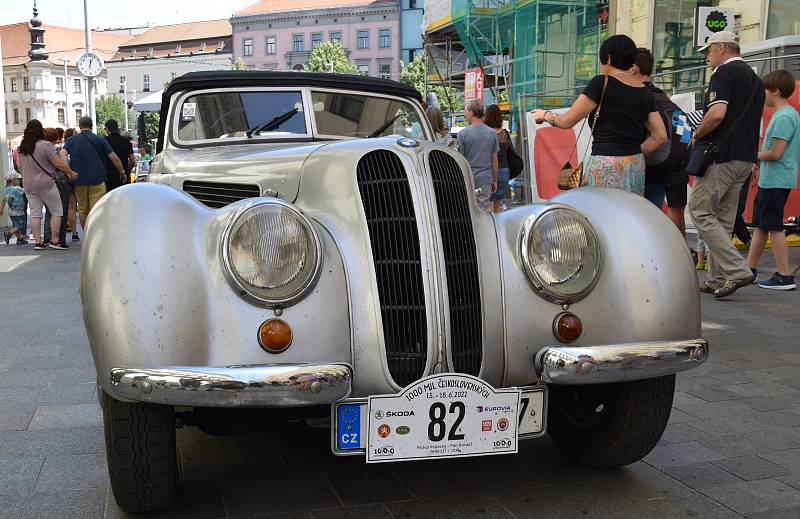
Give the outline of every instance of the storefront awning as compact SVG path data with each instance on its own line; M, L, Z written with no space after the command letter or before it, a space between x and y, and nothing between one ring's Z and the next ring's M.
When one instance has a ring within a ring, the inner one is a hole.
M161 108L163 90L159 90L144 97L135 102L134 109L138 112L158 112Z

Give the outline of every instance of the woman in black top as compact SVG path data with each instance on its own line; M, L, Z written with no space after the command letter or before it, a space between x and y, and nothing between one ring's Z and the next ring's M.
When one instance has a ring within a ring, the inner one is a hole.
M628 73L637 56L637 48L633 40L624 35L615 35L602 42L599 53L601 74L594 77L566 113L557 115L549 111L538 109L532 111L537 123L547 122L552 126L560 128L571 128L587 117L589 126L595 119L595 113L602 99L602 103L593 134L592 152L584 167L583 185L620 188L640 195L644 195L645 169L644 154L653 151L666 141L667 137L663 122L656 109L652 92ZM607 81L605 95L602 89Z
M511 145L510 136L503 127L502 112L497 104L493 104L486 107L484 118L484 123L495 131L500 145L500 150L498 153L498 170L497 187L490 197L490 199L493 203L493 212L498 213L503 210L503 200L508 189L510 171L508 161L508 152Z

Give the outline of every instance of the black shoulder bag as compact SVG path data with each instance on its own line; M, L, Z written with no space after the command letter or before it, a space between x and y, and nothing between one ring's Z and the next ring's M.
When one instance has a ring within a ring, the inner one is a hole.
M708 168L714 161L719 151L718 144L726 140L736 129L749 108L755 95L751 95L744 109L739 114L735 120L721 137L717 140L717 144L710 141L698 140L691 149L685 171L689 175L700 177L705 175Z
M509 179L513 179L518 177L524 169L524 160L518 155L514 149L511 137L508 131L504 130L505 133L508 140L507 157L507 162L510 170Z
M112 179L117 178L123 183L124 181L116 168L107 157L103 155L102 151L98 145L82 132L79 135L83 136L91 145L95 150L103 165L106 175L106 183L110 183L116 186L116 183L112 182Z

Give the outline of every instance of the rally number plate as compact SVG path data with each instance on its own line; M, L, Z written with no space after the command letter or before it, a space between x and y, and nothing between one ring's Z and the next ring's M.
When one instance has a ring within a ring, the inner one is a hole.
M518 431L517 427L521 392L517 390L497 390L480 379L465 374L440 374L424 378L410 385L396 395L373 396L368 399L366 461L372 463L516 453L518 448Z

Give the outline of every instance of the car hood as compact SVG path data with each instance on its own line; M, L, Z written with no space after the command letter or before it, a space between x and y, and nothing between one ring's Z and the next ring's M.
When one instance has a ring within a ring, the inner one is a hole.
M292 202L297 197L303 163L309 155L330 142L321 143L294 143L237 145L189 150L181 149L166 150L160 158L159 173L169 176L160 180L154 180L161 183L168 178L168 183L175 188L182 189L184 181L191 180L259 185L262 193L268 190L275 190L281 199Z

